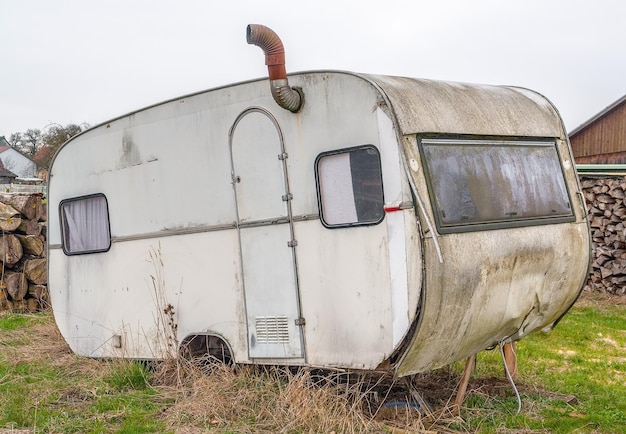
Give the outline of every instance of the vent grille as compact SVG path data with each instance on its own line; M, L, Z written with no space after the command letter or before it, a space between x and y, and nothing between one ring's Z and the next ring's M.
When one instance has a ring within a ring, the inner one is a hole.
M285 316L259 316L255 318L256 340L260 343L279 344L288 343L289 341L288 318Z

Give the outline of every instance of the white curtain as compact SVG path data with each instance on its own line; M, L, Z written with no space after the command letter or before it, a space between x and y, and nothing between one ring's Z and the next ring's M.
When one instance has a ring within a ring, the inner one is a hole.
M350 153L346 153L336 154L323 157L319 160L318 169L320 195L322 204L323 220L330 225L337 225L354 223L358 222L357 212L355 203L350 162Z
M65 223L64 227L65 231L64 236L65 247L68 252L73 253L108 250L110 243L110 236L107 203L104 196L95 196L66 202L62 205L62 212L64 217Z

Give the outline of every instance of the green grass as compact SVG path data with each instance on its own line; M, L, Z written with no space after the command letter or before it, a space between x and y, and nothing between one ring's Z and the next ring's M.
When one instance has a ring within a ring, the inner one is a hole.
M174 432L180 428L219 433L233 432L394 432L392 426L407 431L505 433L519 432L582 433L626 433L626 298L617 303L605 300L585 301L576 305L552 332L534 334L517 343L518 373L516 384L521 396L522 411L517 415L518 402L511 386L505 378L499 349L479 353L460 416L452 416L444 406L453 400L463 366L462 362L414 379L417 389L433 407L434 417L421 416L416 412L377 412L374 419L344 393L340 394L326 386L311 387L308 377L267 369L216 370L212 375L188 375L180 382L180 372L150 370L143 364L125 360L109 361L87 359L71 353L57 331L51 314L25 315L0 315L0 429L27 429L37 433L129 433Z
M0 330L10 331L16 329L25 325L29 322L29 318L25 316L21 315L8 314L0 317Z
M464 414L467 423L464 427L470 431L495 432L497 428L543 430L554 433L587 432L626 433L626 305L575 306L563 319L552 332L534 334L517 343L517 353L519 374L517 381L522 401L522 412L517 416L517 401L511 388L502 380L500 394L469 393ZM473 377L478 382L491 377L504 379L501 357L498 350L480 353ZM461 365L454 368L460 371Z
M0 427L12 428L35 427L41 432L164 432L164 424L157 421L155 417L160 409L158 401L154 399L155 392L142 386L137 390L130 384L122 389L112 388L100 379L92 377L89 384L92 388L85 388L84 379L73 379L71 373L63 369L46 366L30 367L26 364L4 369L2 376L12 380L0 383ZM104 370L115 371L119 368L107 366Z
M37 315L0 315L0 367L0 428L11 429L29 429L41 433L108 433L112 432L127 433L165 432L165 424L156 417L164 405L153 388L148 387L150 373L142 364L128 361L99 361L81 358L70 353L53 326L53 320L50 314Z

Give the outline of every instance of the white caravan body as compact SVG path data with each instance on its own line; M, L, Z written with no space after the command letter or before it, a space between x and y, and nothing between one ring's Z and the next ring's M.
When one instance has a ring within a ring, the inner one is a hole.
M329 71L289 74L290 84L299 88L305 102L296 114L279 107L268 90L268 79L251 81L189 95L140 110L95 127L71 139L57 152L49 173L49 292L58 328L74 352L90 357L165 358L175 346L203 339L212 355L218 350L234 362L371 370L384 369L401 376L426 371L460 360L504 341L518 340L534 330L552 327L575 301L586 278L590 245L585 209L566 132L555 108L544 97L525 89Z

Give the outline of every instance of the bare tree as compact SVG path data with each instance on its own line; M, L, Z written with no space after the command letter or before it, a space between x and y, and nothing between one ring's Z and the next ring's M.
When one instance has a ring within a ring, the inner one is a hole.
M50 124L43 136L43 146L47 146L56 150L64 143L71 138L81 132L89 126L86 124L67 124L65 127L58 124Z
M13 148L14 148L30 158L33 158L39 149L43 144L43 135L40 129L29 129L25 132L21 133L20 132L11 134L9 141Z
M89 125L85 123L79 125L71 123L64 126L54 123L52 123L45 127L43 132L38 129L29 129L25 132L12 134L9 141L15 149L21 152L35 161L39 167L48 168L52 158L61 145L71 138L89 127Z

